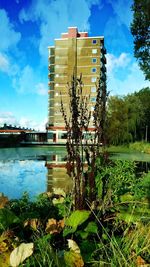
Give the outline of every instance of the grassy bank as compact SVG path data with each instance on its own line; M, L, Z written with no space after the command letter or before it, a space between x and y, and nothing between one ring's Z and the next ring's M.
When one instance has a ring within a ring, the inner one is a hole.
M131 143L129 146L129 147L131 150L135 150L140 152L150 154L150 143L144 142L134 142L136 143Z
M117 152L124 153L131 153L136 151L144 153L150 154L150 143L142 142L134 142L136 143L131 143L127 145L113 146L111 146L107 148L108 152L113 153Z

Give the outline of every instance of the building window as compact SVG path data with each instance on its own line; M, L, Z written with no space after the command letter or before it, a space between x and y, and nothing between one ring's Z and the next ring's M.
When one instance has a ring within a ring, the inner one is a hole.
M58 96L59 95L57 91L55 95L56 96Z
M97 54L97 49L92 49L92 54Z
M97 69L96 68L92 68L91 71L92 73L96 73Z
M57 84L56 82L56 87L59 86L58 82Z
M92 63L96 63L97 61L97 59L96 58L92 58Z
M91 102L96 102L96 97L91 97Z
M96 38L95 40L94 38L92 41L92 44L96 44L97 42Z
M97 78L96 77L92 77L91 80L91 82L96 82Z
M59 77L59 74L56 74L55 77Z
M92 111L94 111L94 107L92 105L91 110Z
M96 87L91 87L91 92L94 93L96 92Z

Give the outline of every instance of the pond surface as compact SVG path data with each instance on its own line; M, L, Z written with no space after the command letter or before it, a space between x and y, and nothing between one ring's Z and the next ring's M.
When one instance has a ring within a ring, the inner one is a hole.
M20 198L25 191L29 193L29 195L32 199L37 195L44 192L54 190L60 188L68 192L71 190L72 186L71 180L66 173L65 165L65 161L66 153L65 148L59 147L27 147L23 148L0 148L0 192L12 199L15 198ZM110 156L114 159L119 159L130 160L138 162L142 162L139 166L143 166L143 170L147 170L150 169L150 156L142 153L115 153Z

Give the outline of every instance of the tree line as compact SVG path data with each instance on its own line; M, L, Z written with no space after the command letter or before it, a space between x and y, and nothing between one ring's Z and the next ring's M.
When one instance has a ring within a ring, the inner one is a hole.
M138 92L133 93L126 96L110 96L108 100L107 107L106 135L107 143L115 145L119 145L131 142L140 141L150 141L150 88L147 87L142 89Z

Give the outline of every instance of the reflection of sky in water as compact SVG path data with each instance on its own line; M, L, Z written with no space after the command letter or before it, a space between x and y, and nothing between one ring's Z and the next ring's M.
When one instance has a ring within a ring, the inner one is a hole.
M46 191L46 183L47 185L46 178L47 170L45 166L45 161L31 160L17 161L19 160L13 160L9 161L0 161L0 192L2 192L7 196L10 198L19 198L22 196L23 192L27 191L28 192L30 197L32 198L34 196Z

